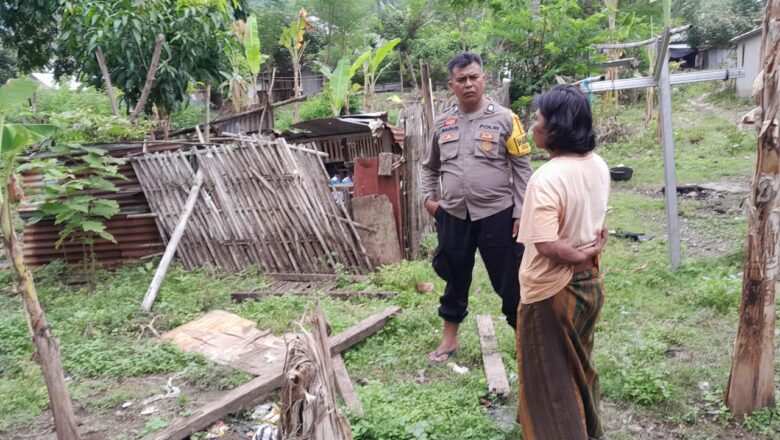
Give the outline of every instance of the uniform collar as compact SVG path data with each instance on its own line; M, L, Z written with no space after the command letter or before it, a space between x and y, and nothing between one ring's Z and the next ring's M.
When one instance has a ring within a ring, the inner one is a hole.
M461 111L459 105L456 103L454 106L455 115L468 121L473 121L481 118L486 115L496 113L496 105L492 99L488 97L486 97L487 104L478 110L474 112L470 113L465 113Z

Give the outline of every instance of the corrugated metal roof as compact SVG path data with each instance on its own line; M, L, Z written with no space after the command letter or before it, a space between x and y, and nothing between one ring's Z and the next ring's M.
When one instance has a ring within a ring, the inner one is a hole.
M741 41L748 38L752 37L756 35L760 35L763 29L763 27L757 27L757 28L742 34L731 39L729 42L733 44Z
M137 177L130 163L119 166L119 172L127 178L113 181L120 190L116 193L101 191L91 193L99 198L116 200L120 207L120 212L106 222L107 231L116 237L117 244L99 238L94 247L97 261L105 265L115 265L127 260L160 254L164 249L164 243ZM32 266L44 265L58 259L74 264L83 260L83 249L80 241L76 240L63 243L59 249L54 248L63 225L54 225L52 220L44 220L35 224L25 224L23 238L25 260ZM30 196L46 183L41 175L36 173L28 173L22 176L22 183L25 195L20 204L19 209L20 216L24 219L28 219L37 211L36 205L30 202ZM129 157L143 153L143 143L119 143L113 144L95 145L107 150L113 157ZM160 151L181 148L181 143L166 143L146 147L148 151Z

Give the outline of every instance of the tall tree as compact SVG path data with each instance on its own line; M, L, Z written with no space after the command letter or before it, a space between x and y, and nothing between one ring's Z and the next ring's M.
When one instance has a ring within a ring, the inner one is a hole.
M301 62L307 46L308 42L305 38L305 34L311 27L307 19L308 15L306 9L301 9L295 19L293 19L289 26L283 29L279 43L288 50L292 62L293 74L293 93L295 98L300 97L302 93L302 89ZM298 122L298 103L294 103L293 118L294 122Z
M592 44L605 37L602 26L604 16L600 13L585 17L576 1L572 0L550 0L542 3L537 14L533 13L529 0L508 0L492 3L493 21L488 31L493 37L504 41L502 52L488 54L488 59L498 66L506 65L512 72L512 82L510 90L515 107L519 108L530 104L534 94L542 91L554 84L556 75L581 78L589 75L591 63L599 58L592 48Z
M396 4L388 3L381 6L375 22L375 27L379 35L389 40L400 38L398 46L400 58L399 65L405 63L415 90L419 87L415 71L415 64L411 54L413 49L419 44L427 43L420 40L421 32L435 20L432 11L432 0L402 0ZM440 42L441 38L433 42Z
M235 38L228 32L230 21L230 6L238 4L230 0L144 0L142 8L136 0L64 0L62 12L62 32L59 37L59 43L75 62L70 70L82 73L87 82L98 87L102 87L102 77L95 53L98 46L102 47L113 83L124 92L123 98L132 109L141 96L157 36L162 33L165 37L161 59L145 109L148 114L155 107L161 120L187 103L189 83L213 82L220 77L220 68L226 63L225 46L227 38Z
M733 414L740 416L774 404L776 297L776 282L778 274L778 238L780 234L780 215L776 214L780 206L780 103L780 28L776 25L780 19L780 0L768 0L766 7L760 57L762 70L758 73L756 96L759 112L755 124L758 131L756 168L751 187L748 233L745 248L745 260L739 323L734 351L731 371L725 397L726 402Z
M304 0L306 8L317 21L311 20L316 32L323 34L323 45L320 60L324 63L330 65L333 61L338 60L345 56L350 56L353 47L362 45L365 30L369 28L370 22L369 18L373 12L374 0L350 0L346 6L344 0Z
M679 0L674 2L674 16L681 18L684 23L693 25L688 34L688 42L694 46L706 45L728 47L730 39L756 27L755 22L761 15L761 4L755 0Z
M48 64L54 55L54 43L57 34L58 14L59 1L55 0L2 0L0 4L0 40L5 48L16 50L18 59L18 69L26 73L42 68Z

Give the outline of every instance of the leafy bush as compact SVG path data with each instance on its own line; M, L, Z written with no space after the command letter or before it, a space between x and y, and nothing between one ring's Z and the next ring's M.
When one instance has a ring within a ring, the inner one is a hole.
M332 117L332 112L330 106L330 102L327 94L323 92L309 98L301 104L299 116L302 121L315 119ZM361 112L360 97L353 94L350 98L350 113L355 114Z
M193 105L191 104L173 114L172 120L171 129L178 129L191 127L200 124L204 122L204 107L201 105Z
M61 78L59 89L40 89L37 94L37 111L44 113L54 114L66 111L70 111L87 110L96 115L107 116L113 116L108 97L104 92L91 87L74 90L68 88L69 78Z

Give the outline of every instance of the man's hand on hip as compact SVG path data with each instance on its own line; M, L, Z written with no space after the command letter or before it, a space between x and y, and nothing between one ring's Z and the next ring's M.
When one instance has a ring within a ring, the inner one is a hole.
M512 236L513 238L517 238L519 232L520 226L520 219L514 219L513 229Z
M425 209L427 210L430 216L434 217L437 210L439 206L438 202L434 201L430 199L427 199L424 204Z

